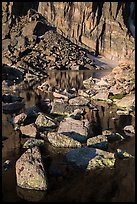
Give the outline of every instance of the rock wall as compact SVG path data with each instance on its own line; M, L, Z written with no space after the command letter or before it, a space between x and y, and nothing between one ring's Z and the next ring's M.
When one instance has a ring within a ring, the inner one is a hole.
M135 32L135 7L134 2L3 2L2 7L3 13L3 29L7 29L6 22L11 13L12 21L18 16L25 15L27 10L31 8L35 9L43 15L52 25L56 27L58 32L64 36L68 38L73 42L95 52L96 55L101 54L111 59L114 58L125 59L135 59L135 44L134 40ZM4 13L6 13L5 17Z
M74 42L92 50L97 54L102 54L110 58L116 57L121 58L134 58L134 40L130 33L129 18L130 16L133 22L134 15L129 13L133 11L134 6L133 4L130 12L130 2L39 2L38 11L44 15L50 23L51 22L54 26L56 26L59 32L66 37L70 38Z

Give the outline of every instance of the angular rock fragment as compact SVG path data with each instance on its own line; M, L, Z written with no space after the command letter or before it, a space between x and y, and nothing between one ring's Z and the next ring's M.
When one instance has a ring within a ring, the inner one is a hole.
M44 168L42 161L41 155L38 147L34 147L31 149L29 149L25 152L22 155L16 162L16 173L17 185L20 187L28 189L41 190L46 190L47 188L47 180Z
M75 140L72 138L68 136L64 135L60 133L49 132L47 136L48 139L51 144L56 147L63 147L72 148L81 147L81 143L76 140Z

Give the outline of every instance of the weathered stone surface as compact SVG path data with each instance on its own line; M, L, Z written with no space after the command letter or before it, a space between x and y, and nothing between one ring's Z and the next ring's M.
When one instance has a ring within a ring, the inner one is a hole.
M124 97L120 100L117 100L115 103L118 107L119 108L123 110L124 109L131 110L132 112L132 107L135 106L135 94L131 94L129 95L128 95Z
M60 100L55 100L52 102L52 106L51 113L61 114L64 115L69 115L72 111L73 113L74 109L75 109L77 108L70 105L67 103L63 102L63 100L59 101Z
M31 138L29 139L23 144L23 148L32 148L36 146L40 146L44 145L44 140L40 139L37 139Z
M35 126L33 125L35 124L28 124L30 125L20 126L20 130L22 134L30 137L34 137L35 139L37 132L37 130Z
M90 77L90 78L83 81L83 84L85 88L89 89L94 85L95 81L94 82L93 77Z
M39 3L38 11L44 15L48 20L50 22L55 26L56 26L58 31L66 37L72 40L76 43L85 46L94 50L97 54L100 53L105 55L111 59L113 57L124 58L125 56L129 58L135 57L131 54L134 49L134 41L132 37L128 38L127 34L127 28L131 25L127 25L130 19L126 21L128 13L128 18L130 18L130 5L127 5L127 1L124 4L116 2L108 3L110 2L102 2L98 4L98 2L90 2L88 6L88 2L73 2L71 5L67 2L56 2L52 3L44 2ZM111 21L111 26L109 25ZM135 28L135 25L132 26ZM110 32L111 34L111 39L110 36ZM54 6L54 10L52 9ZM64 10L66 11L64 14ZM117 10L119 11L117 14Z
M47 180L45 174L44 166L43 165L40 151L38 147L34 147L31 149L29 149L24 153L22 155L16 162L16 173L17 185L20 187L28 189L41 190L46 190L47 188Z
M72 105L85 106L90 102L90 100L82 96L78 96L80 97L76 97L69 100L69 104Z
M114 153L112 153L101 150L95 148L87 147L81 147L83 148L79 148L72 150L66 154L66 157L67 161L73 165L85 170L89 170L99 168L106 168L104 167L110 168L114 167L115 161Z
M75 140L72 138L68 136L64 135L60 133L49 132L47 136L48 139L51 144L56 147L63 147L72 148L81 147L81 143L76 140Z
M23 113L20 114L14 117L13 121L15 124L19 124L23 122L25 122L23 121L27 118L27 114Z
M108 146L108 141L106 136L104 135L97 135L99 136L95 136L91 138L88 138L87 142L87 146L89 146L95 148L102 149L103 150L107 150Z
M68 96L65 95L60 93L54 92L53 91L53 96L56 98L61 98L67 100L68 100Z
M61 121L58 129L58 133L61 133L65 135L69 136L74 139L79 141L80 142L85 142L87 140L89 128L89 124L88 120L83 120L83 121L72 119L74 118L69 117L67 118L65 118L64 121Z
M127 152L120 149L117 149L116 152L116 156L120 159L134 158L134 156L133 156Z
M40 113L37 118L35 122L35 124L39 127L40 127L55 128L56 126L55 122L49 117L44 115L45 114Z
M99 92L92 97L92 99L97 100L108 101L109 92L107 91L101 91ZM111 100L110 99L110 101L111 101Z

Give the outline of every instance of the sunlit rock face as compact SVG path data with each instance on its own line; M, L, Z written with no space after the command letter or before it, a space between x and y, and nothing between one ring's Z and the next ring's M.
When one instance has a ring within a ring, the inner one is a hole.
M5 29L7 33L8 31L7 22L9 22L10 26L15 22L17 17L21 16L26 14L29 8L33 8L42 14L52 25L56 27L58 32L64 36L68 38L75 43L89 49L89 50L94 51L96 55L101 54L111 59L135 59L135 44L134 40L135 34L135 2L2 2L2 20L3 24L2 33L4 37Z
M51 23L57 27L58 31L66 37L70 38L74 42L92 50L94 50L96 54L102 54L110 58L117 58L122 59L127 58L134 59L134 42L135 30L134 15L135 11L134 9L135 5L134 2L40 2L38 7L38 11L44 15Z

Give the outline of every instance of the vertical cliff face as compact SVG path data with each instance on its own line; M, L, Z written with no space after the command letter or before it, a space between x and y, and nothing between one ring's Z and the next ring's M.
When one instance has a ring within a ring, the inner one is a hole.
M70 38L74 42L95 51L96 54L101 54L105 55L110 58L114 57L123 58L134 58L134 39L132 35L134 36L134 12L135 14L134 7L134 3L126 2L40 2L39 4L38 11L44 15L48 20L50 22L55 26L56 26L59 32L66 37Z
M19 16L26 15L29 8L33 8L42 14L52 25L56 27L58 32L72 41L77 44L87 48L95 52L96 55L101 54L106 56L111 59L117 57L120 59L128 58L130 59L134 59L134 55L135 45L134 41L135 33L135 6L134 2L3 2L2 8L3 14L3 33L5 33L5 28L7 31L7 21L11 16L11 25Z

